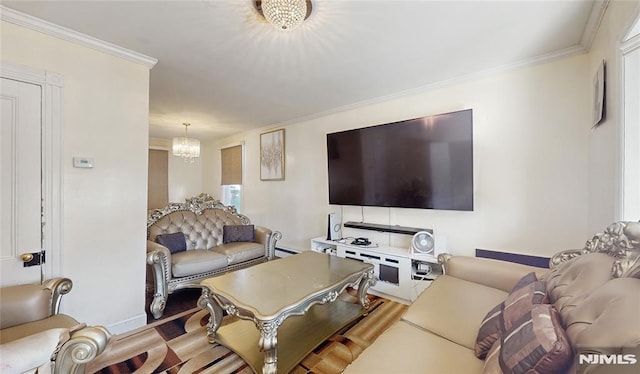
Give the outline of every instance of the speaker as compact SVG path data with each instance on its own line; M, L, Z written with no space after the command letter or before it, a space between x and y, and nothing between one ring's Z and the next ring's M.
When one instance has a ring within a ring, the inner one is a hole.
M330 213L328 215L327 236L326 240L337 240L342 239L342 237L340 217L338 213Z
M426 231L421 231L414 234L411 243L411 249L412 253L419 254L427 254L436 257L441 253L446 252L446 239L444 236L431 234L430 232Z

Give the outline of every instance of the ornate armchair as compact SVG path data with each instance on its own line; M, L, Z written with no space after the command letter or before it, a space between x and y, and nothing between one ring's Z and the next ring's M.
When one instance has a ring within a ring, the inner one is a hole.
M54 278L40 285L30 284L4 287L0 291L0 372L5 373L21 373L38 370L39 373L84 373L85 364L91 361L104 350L111 336L103 326L88 326L79 323L72 317L58 313L61 297L71 291L72 283L69 278Z

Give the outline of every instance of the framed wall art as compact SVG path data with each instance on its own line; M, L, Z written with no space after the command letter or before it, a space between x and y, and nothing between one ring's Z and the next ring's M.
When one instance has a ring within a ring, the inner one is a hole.
M599 66L594 77L593 98L593 121L592 126L594 127L598 125L605 119L606 115L606 101L605 61L603 60Z
M285 180L285 129L280 129L260 134L260 179L266 181Z

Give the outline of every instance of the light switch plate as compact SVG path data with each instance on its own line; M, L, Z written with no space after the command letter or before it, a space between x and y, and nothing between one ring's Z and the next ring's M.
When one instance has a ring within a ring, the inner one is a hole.
M94 166L93 159L88 157L73 157L73 166L77 168L93 168Z

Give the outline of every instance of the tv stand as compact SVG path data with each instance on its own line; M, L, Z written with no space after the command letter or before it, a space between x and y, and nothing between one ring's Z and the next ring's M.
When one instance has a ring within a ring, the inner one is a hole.
M327 240L323 237L311 239L311 246L312 250L368 263L374 264L374 274L377 280L377 284L370 288L370 292L405 303L412 303L436 277L442 274L442 267L433 255L411 253L410 248L403 248L384 246L363 246L353 245L346 241L337 241Z

